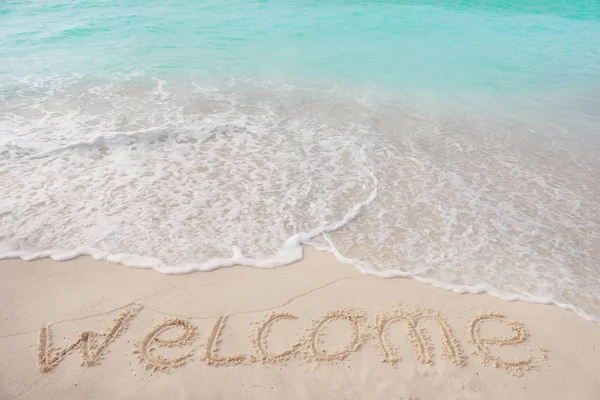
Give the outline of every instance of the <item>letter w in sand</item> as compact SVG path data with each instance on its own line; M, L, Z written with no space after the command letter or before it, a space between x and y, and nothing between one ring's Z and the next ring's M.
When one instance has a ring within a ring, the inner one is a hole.
M127 306L115 320L105 333L99 333L91 331L86 331L80 334L75 342L62 349L52 348L50 327L45 327L41 328L39 337L38 358L38 367L41 372L46 372L57 366L64 357L76 348L80 349L83 360L81 366L88 366L96 364L100 359L109 344L121 335L131 321L141 310L143 306L136 304L132 304Z
M424 364L431 364L433 347L431 338L424 329L420 326L420 321L428 319L438 323L442 334L442 353L441 357L451 362L457 366L464 366L466 358L458 342L446 321L438 311L426 309L416 309L411 311L395 309L378 316L376 325L378 345L382 353L384 362L388 362L394 366L400 361L397 350L393 345L389 343L387 329L390 324L397 321L402 321L406 322L408 330L408 337L419 361Z

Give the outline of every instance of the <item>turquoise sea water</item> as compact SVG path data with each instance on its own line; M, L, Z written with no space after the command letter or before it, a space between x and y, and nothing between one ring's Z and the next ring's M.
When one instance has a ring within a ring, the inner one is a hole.
M246 74L262 78L335 80L355 84L380 85L405 90L440 92L452 96L457 92L474 92L486 95L513 94L529 90L548 91L566 89L585 91L597 82L600 41L599 37L600 5L595 1L380 1L235 1L157 1L7 1L2 6L2 45L4 61L0 71L6 77L52 74L102 76L113 73L143 72L157 77L216 76L227 78Z
M600 41L600 4L596 1L323 0L221 1L31 1L0 2L0 252L2 257L69 259L81 254L170 273L208 270L239 263L260 267L282 266L301 257L301 244L313 244L368 272L384 276L412 276L448 289L492 293L498 296L559 304L594 319L600 318Z

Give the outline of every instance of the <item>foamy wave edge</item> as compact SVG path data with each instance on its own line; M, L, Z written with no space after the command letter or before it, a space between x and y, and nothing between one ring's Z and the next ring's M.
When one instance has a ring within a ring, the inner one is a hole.
M0 260L7 259L20 259L26 261L34 261L39 259L48 258L57 261L68 261L85 255L99 261L105 261L139 269L152 269L160 273L176 275L201 271L206 272L237 265L266 269L272 269L289 265L303 258L303 245L309 245L320 251L325 251L333 254L341 262L352 265L365 275L372 275L383 279L404 278L410 279L433 286L440 289L462 294L488 294L507 301L522 301L536 304L553 305L574 312L588 321L598 323L600 319L589 314L580 308L569 304L560 302L550 297L542 297L504 292L488 284L480 284L473 286L451 284L413 273L396 270L378 271L365 266L367 263L346 257L333 248L324 248L308 241L302 243L301 238L307 234L298 234L287 240L285 248L286 253L279 256L263 259L255 259L244 256L239 248L234 248L232 258L217 258L209 260L201 264L188 264L171 267L154 258L124 253L112 254L91 246L83 246L74 250L65 252L51 250L38 252L19 251L0 254Z
M245 256L240 248L234 246L231 258L214 258L199 264L193 263L170 266L156 258L127 253L113 254L93 246L82 246L70 251L58 250L47 250L34 252L25 250L0 253L0 260L15 259L30 261L47 258L57 261L68 261L85 255L99 261L105 261L139 269L152 269L160 273L174 275L191 273L197 271L206 272L237 265L266 269L271 269L288 265L303 259L303 244L332 254L341 262L352 265L365 275L371 275L381 278L409 278L445 290L461 294L488 294L507 301L521 301L538 304L553 305L574 312L588 321L600 323L600 318L591 315L580 308L568 303L563 303L549 296L541 297L529 294L518 294L505 292L489 284L478 284L473 286L453 284L422 276L417 272L408 272L397 270L378 271L370 263L346 257L338 251L326 234L341 228L357 217L363 208L369 205L376 199L378 192L378 181L370 167L369 172L375 186L367 199L354 205L342 219L307 232L297 234L288 238L276 256L260 259L256 259ZM323 234L329 246L323 246L311 240Z
M397 270L393 270L379 271L375 269L367 262L355 259L349 258L340 253L327 236L324 236L330 246L324 246L313 243L309 243L314 247L321 251L325 251L333 254L339 261L356 267L361 273L387 279L394 278L407 278L436 287L437 288L461 294L482 294L486 293L490 295L510 302L517 301L522 301L535 304L554 305L566 310L574 312L588 321L593 322L600 322L600 318L593 316L582 309L571 304L561 302L550 296L541 297L530 294L517 294L503 291L489 284L478 284L473 286L465 285L458 285L440 281L436 279L424 277L414 272L408 272Z
M323 248L308 241L304 243L299 240L304 234L292 236L286 243L286 253L279 256L263 259L255 259L244 256L239 248L234 248L232 258L217 258L209 260L201 264L187 264L171 267L154 258L125 253L111 254L100 249L89 246L83 246L74 250L65 252L51 250L38 252L19 251L0 254L0 260L7 259L20 259L26 261L32 261L45 258L50 258L56 261L68 261L85 255L99 261L105 261L139 269L152 269L160 273L177 275L201 271L207 272L222 268L238 265L266 269L271 269L285 266L303 259L303 245L310 245L321 251L331 252L341 262L352 265L364 274L386 279L399 278L407 278L439 288L461 294L488 294L507 301L521 301L538 304L553 305L574 312L588 321L593 322L600 322L600 318L594 317L578 307L557 301L551 297L541 297L530 295L522 295L504 292L488 284L479 284L475 286L456 285L425 277L413 273L396 270L379 271L365 267L363 262L345 257L336 250ZM294 244L287 248L288 243Z

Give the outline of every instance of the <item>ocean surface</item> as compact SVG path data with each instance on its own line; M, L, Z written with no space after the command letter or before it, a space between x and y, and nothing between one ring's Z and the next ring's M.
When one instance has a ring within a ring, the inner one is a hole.
M205 271L237 264L266 268L286 265L302 257L302 244L329 251L364 271L384 277L407 276L458 292L487 292L506 298L558 304L591 319L600 320L600 3L596 0L262 0L196 1L118 0L7 0L0 2L0 258L67 260L82 255L166 273Z

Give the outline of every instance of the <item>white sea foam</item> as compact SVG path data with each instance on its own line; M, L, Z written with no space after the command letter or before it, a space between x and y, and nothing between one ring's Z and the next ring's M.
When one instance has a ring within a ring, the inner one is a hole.
M34 259L46 256L62 261L82 255L166 273L202 271L239 264L270 269L302 258L302 244L311 244L380 277L410 277L458 292L487 292L505 298L557 304L592 319L600 317L600 216L598 180L598 139L593 131L573 134L566 127L545 125L473 112L423 111L397 101L343 92L339 89L321 90L241 79L223 83L169 82L134 75L96 82L73 79L27 80L4 86L0 92L0 258Z

